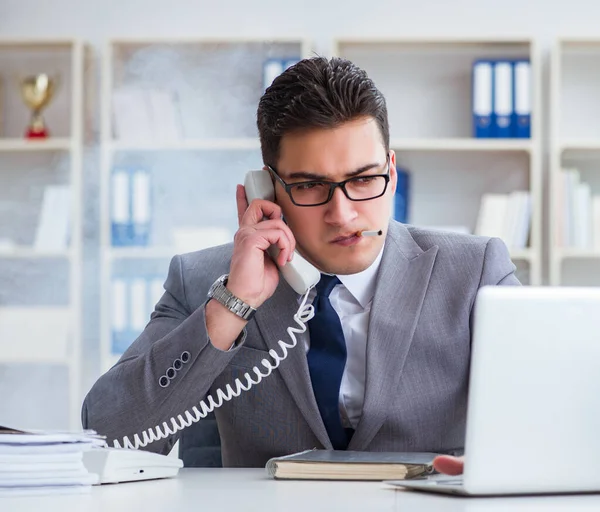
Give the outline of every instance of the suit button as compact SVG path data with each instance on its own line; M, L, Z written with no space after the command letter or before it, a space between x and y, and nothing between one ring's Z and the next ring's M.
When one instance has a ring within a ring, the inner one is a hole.
M183 363L187 363L190 359L191 358L191 354L187 351L184 351L181 355L181 360Z
M181 360L182 359L176 359L173 363L173 368L177 371L178 371L182 368L183 364Z
M166 377L170 380L174 378L176 374L176 372L174 368L173 367L169 367L166 372Z
M168 377L163 375L159 380L159 385L164 388L168 387L170 383L170 381Z

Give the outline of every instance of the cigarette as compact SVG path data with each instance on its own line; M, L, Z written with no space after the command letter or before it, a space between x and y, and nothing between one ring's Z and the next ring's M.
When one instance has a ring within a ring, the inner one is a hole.
M382 230L365 230L367 231L358 232L357 235L360 236L381 236L382 234Z

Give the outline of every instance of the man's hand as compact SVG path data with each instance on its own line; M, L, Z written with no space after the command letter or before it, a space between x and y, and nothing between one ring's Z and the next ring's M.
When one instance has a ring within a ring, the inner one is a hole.
M283 266L292 258L295 247L295 239L290 229L281 218L281 209L276 203L256 198L249 206L243 185L238 185L236 192L236 199L238 210L239 228L234 238L234 244L227 287L235 296L254 307L257 308L274 293L279 281L279 272L276 265L267 254L267 249L272 245L279 247L278 263ZM221 350L228 351L247 323L246 321L236 316L216 301L209 301L206 306L206 325L211 344Z
M434 467L436 471L446 474L451 475L458 475L463 473L464 467L464 457L457 457L445 455L441 455L436 457L433 462Z
M279 272L276 265L266 253L271 245L275 245L279 248L278 263L283 266L292 258L295 247L295 239L290 229L282 219L282 210L276 203L261 199L255 199L248 205L244 187L239 184L236 191L239 227L234 238L234 244L227 287L236 296L253 307L257 308L273 294L279 282Z

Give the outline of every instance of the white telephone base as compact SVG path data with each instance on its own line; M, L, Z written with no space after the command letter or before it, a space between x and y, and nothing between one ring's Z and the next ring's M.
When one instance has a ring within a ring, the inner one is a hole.
M98 474L99 478L98 484L114 483L176 477L179 469L183 467L183 463L180 459L147 451L118 448L94 448L83 453L83 462L87 470L91 473Z

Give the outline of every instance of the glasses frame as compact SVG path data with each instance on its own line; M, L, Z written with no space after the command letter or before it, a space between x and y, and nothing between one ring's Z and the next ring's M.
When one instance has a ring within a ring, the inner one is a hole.
M312 180L287 184L279 175L275 168L268 165L266 166L271 174L282 186L290 198L293 204L300 207L307 207L320 206L331 201L336 188L340 188L348 199L356 202L372 200L383 196L387 190L390 179L390 154L386 154L386 172L379 174L370 174L355 176L340 182L335 182L320 180ZM346 189L346 183L366 177L381 177L385 178L385 185L381 193L372 197L360 199L354 199L350 197ZM329 185L329 192L326 200L322 202L313 204L298 204L294 199L291 192L292 188L299 185L306 185L309 184L324 184Z

